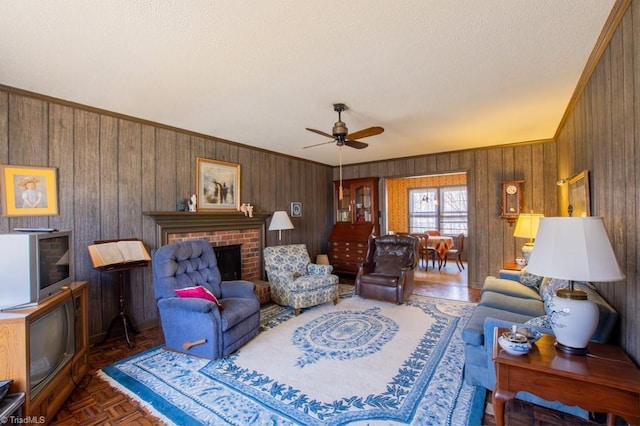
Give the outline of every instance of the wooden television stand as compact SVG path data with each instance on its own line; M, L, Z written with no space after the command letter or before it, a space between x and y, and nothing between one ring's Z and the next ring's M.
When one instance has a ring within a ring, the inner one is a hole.
M47 424L52 422L54 416L64 404L88 370L88 285L86 281L71 283L68 288L42 302L36 306L0 312L0 378L14 380L9 393L25 392L25 401L22 412L23 417L42 417L42 421ZM29 332L31 324L68 302L71 298L73 302L73 314L75 318L75 352L71 360L38 392L34 395L30 388L30 363Z

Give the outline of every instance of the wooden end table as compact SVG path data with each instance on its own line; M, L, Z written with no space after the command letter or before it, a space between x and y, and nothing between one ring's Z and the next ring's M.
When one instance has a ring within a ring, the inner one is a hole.
M522 271L524 268L524 266L521 266L514 262L504 262L503 267L503 269L517 271Z
M271 301L270 286L269 282L261 280L254 280L253 282L255 286L255 292L259 300L261 305L265 304Z
M567 405L576 405L593 412L607 413L607 425L614 425L617 415L630 424L640 424L640 371L620 347L606 344L589 343L588 348L589 354L585 356L569 355L556 350L554 346L555 336L543 335L527 355L510 355L499 346L498 337L509 329L496 327L493 338L493 358L496 369L496 385L492 398L496 422L498 426L504 425L504 409L506 402L514 398L518 391L527 391L548 401L558 401Z

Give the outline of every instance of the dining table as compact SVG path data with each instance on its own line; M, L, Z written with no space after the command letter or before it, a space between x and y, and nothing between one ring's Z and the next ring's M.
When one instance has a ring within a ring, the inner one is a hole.
M439 265L440 267L445 257L448 250L453 247L454 243L453 237L449 236L437 236L429 235L426 241L426 246L422 247L420 251L425 264L425 270L428 269L428 257L427 255L430 249L435 250L438 258Z
M444 259L447 251L448 250L453 247L454 243L453 237L447 236L429 236L427 242L427 246L435 249L441 259Z

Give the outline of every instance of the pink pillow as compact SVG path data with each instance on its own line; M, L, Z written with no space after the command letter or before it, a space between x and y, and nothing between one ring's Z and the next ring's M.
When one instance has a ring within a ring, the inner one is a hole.
M190 287L174 290L177 296L184 298L201 298L212 301L217 305L220 310L222 310L223 306L211 292L204 287L197 285L199 286Z

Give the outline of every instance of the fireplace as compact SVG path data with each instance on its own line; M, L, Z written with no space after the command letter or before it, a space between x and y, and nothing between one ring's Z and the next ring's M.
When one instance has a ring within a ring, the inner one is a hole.
M214 247L214 251L219 250L219 247L239 245L241 262L239 279L252 281L264 279L264 268L262 260L262 254L265 243L266 219L270 215L266 213L254 213L252 218L236 211L230 212L147 212L143 213L156 221L156 246L159 247L173 242L199 238L209 241Z
M241 248L242 244L232 244L234 245L214 246L214 250L217 260L217 264L223 281L236 280L241 279L242 269Z

